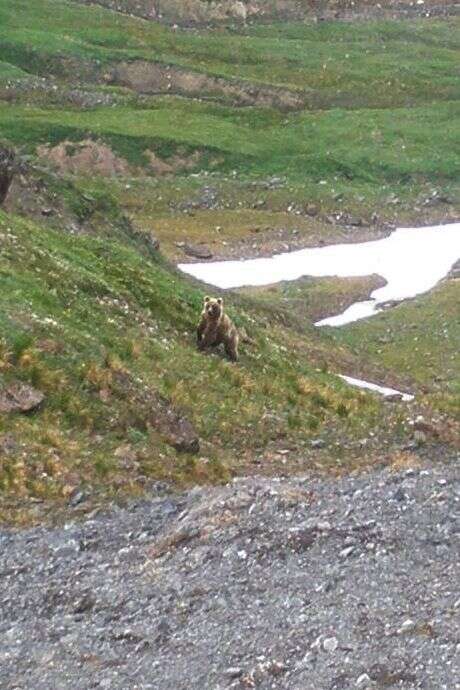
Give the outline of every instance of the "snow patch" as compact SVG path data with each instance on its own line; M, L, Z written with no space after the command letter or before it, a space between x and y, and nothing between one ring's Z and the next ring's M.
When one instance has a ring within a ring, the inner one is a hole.
M397 302L412 298L428 291L447 275L454 264L460 257L460 222L448 225L417 228L400 228L384 239L362 243L333 245L317 248L310 248L271 257L248 260L185 264L178 265L181 270L209 284L225 289L247 286L261 286L288 280L296 280L303 276L322 277L360 277L377 274L386 279L386 285L373 291L369 300L355 303L342 313L319 321L316 325L341 326L379 313L387 302Z
M390 388L345 375L339 375L339 377L350 385L364 389L376 392L386 397L391 396L401 396L401 401L408 402L414 400L414 395L401 392L395 389Z

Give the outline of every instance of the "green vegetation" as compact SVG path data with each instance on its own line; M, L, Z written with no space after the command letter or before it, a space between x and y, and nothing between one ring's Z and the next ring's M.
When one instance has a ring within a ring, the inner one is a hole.
M384 422L379 402L343 385L338 379L320 371L317 365L326 355L322 344L309 326L299 329L294 316L239 300L229 310L239 327L250 333L254 344L244 346L241 364L236 367L217 355L205 356L195 350L194 331L203 293L157 258L151 258L126 236L124 242L87 236L78 238L0 213L0 231L2 239L0 328L2 333L0 367L3 382L20 379L33 384L47 395L44 409L34 415L0 418L0 432L12 434L19 441L16 450L2 457L1 487L7 497L17 495L62 501L75 483L86 482L101 492L138 491L146 477L166 478L181 482L202 479L213 480L225 477L230 469L237 472L242 458L286 446L308 453L309 439L320 433L333 438L337 433L355 435ZM140 403L138 395L145 387L162 393L189 416L200 434L206 461L184 460L163 443L149 423L151 411ZM137 458L130 472L123 473L123 461L116 449L128 442ZM341 458L331 457L325 464L340 468ZM327 353L328 362L340 357L340 349ZM316 363L308 349L315 344L318 350ZM397 429L402 422L397 411L392 422Z
M442 284L431 293L386 312L368 322L362 322L334 331L334 339L358 352L363 352L375 362L392 371L402 372L415 383L416 389L427 394L427 401L442 411L448 412L460 421L460 359L458 355L460 340L460 318L459 287L458 280Z
M147 149L163 159L182 151L202 154L196 169L227 175L234 170L241 179L283 174L291 185L280 198L278 208L290 198L317 199L327 211L338 207L369 216L377 207L382 215L405 217L434 187L452 201L459 197L456 143L459 137L459 18L433 21L302 24L288 24L202 31L173 30L157 24L122 15L94 6L81 6L64 0L10 3L0 0L0 81L28 74L50 78L47 106L43 88L22 91L15 103L0 108L1 134L31 153L39 142L55 144L65 139L77 141L88 136L100 138L134 166L148 166ZM119 106L88 107L66 105L65 90L79 85L99 96L109 93L103 84L112 67L124 62L137 60L189 68L198 73L235 80L243 89L262 85L302 92L307 109L289 114L269 107L235 108L228 92L202 100L171 96L141 98L126 89L116 92Z
M15 80L27 78L30 76L28 74L18 67L7 62L0 62L0 83L14 78Z
M331 315L341 313L353 303L367 299L372 292L383 284L382 279L378 276L370 276L361 278L302 278L296 281L284 282L266 287L249 287L238 289L239 293L251 296L272 309L280 309L295 314L299 322L306 325Z
M93 6L83 6L64 0L0 0L0 134L18 150L23 165L0 216L0 384L22 379L46 393L45 405L31 415L0 415L0 519L20 522L36 519L34 505L63 506L74 488L87 485L93 497L140 493L150 479L168 479L180 485L198 481L221 481L236 473L303 471L312 467L339 471L380 461L408 438L407 409L345 386L334 374L338 371L415 389L419 395L411 413L438 414L450 433L443 440L458 442L458 287L454 282L419 300L342 331L316 330L310 322L368 294L376 279L305 281L262 290L244 290L224 295L230 314L249 339L242 344L242 361L235 367L215 352L205 356L195 350L194 331L205 289L177 272L166 260L185 260L184 243L206 243L217 256L257 255L325 242L368 238L385 233L389 223L457 218L459 114L459 19L401 22L287 24L178 31ZM200 456L179 455L153 427L149 395L159 393L188 417L202 439ZM115 74L125 63L147 75L151 66L171 66L171 85L162 78L144 94L142 81L129 87ZM77 158L113 156L103 177ZM151 233L161 241L161 255L151 249ZM85 153L80 143L95 141L95 150ZM311 447L317 437L325 449Z
M284 173L292 180L299 181L307 177L316 183L323 179L335 180L344 187L350 179L359 183L404 185L417 179L453 183L458 177L456 149L460 104L452 103L400 111L387 110L363 111L332 110L326 113L304 113L290 117L289 123L272 114L268 123L266 111L242 111L236 118L229 108L197 103L190 104L183 99L163 99L147 110L127 108L100 108L87 111L65 110L47 110L8 105L0 110L3 131L8 138L20 144L41 141L80 140L89 132L110 142L118 153L124 153L134 163L142 162L143 151L150 146L155 147L157 141L173 142L201 149L209 148L225 157L227 169L238 164L249 175L265 176ZM426 137L436 119L438 140L432 142L435 152L427 147ZM128 139L131 146L122 143Z
M356 24L328 23L318 25L276 25L241 29L240 33L223 29L210 32L173 31L158 24L120 15L95 6L81 7L71 2L46 0L19 0L12 5L6 0L0 0L0 32L2 58L28 70L41 69L47 77L47 66L55 67L69 57L82 61L96 61L103 65L126 59L142 59L189 67L208 74L230 77L302 90L314 90L324 105L332 98L330 105L350 105L357 97L363 106L371 102L387 106L412 105L416 102L430 103L434 100L452 100L459 97L459 87L456 70L458 55L458 20L424 22L376 22Z

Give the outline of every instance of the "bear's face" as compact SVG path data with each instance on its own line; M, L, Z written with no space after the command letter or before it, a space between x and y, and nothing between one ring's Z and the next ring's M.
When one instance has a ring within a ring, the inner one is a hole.
M206 296L204 300L204 311L208 317L214 320L218 320L221 316L223 312L223 302L222 298L217 298L217 299Z

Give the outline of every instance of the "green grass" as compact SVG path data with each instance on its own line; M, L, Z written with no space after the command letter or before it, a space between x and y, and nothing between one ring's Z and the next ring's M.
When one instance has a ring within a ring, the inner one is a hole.
M68 487L84 482L103 494L139 490L146 477L171 479L182 483L201 479L194 460L181 459L148 428L149 411L137 398L144 386L161 393L182 409L197 427L208 462L201 480L215 480L238 468L242 457L281 444L305 450L313 435L355 434L383 419L380 401L348 388L331 375L321 372L307 353L319 338L309 326L301 329L286 314L228 297L229 312L256 342L242 347L242 362L236 367L219 356L200 354L195 348L194 331L204 293L157 259L142 255L128 236L109 243L97 237L75 237L0 213L2 244L0 271L1 294L0 325L3 336L0 351L0 375L4 381L20 379L35 385L47 395L45 407L33 416L16 415L0 418L0 432L12 434L19 442L17 452L2 458L1 490L6 498L19 495L63 502ZM138 458L138 472L125 474L115 452L123 444L133 445ZM395 428L401 423L398 412L394 420Z
M0 62L0 84L5 81L14 80L21 80L30 76L20 68L7 62Z
M441 284L432 292L368 320L333 331L334 340L372 359L377 365L381 364L386 370L401 372L413 383L416 391L425 393L431 403L441 411L454 415L460 422L460 360L458 354L460 334L459 280Z
M111 65L138 59L187 66L203 73L242 80L250 85L265 84L303 91L308 105L304 111L287 115L271 108L234 108L226 95L221 103L182 97L151 97L137 101L124 90L125 105L82 109L59 104L60 92L50 92L47 105L43 91L26 92L14 102L0 106L0 128L3 136L32 153L39 142L55 144L65 139L76 141L89 136L101 138L134 166L147 166L146 149L165 159L181 150L187 155L198 149L203 154L196 169L227 175L234 171L243 179L282 174L291 185L282 202L289 202L288 195L319 200L328 211L340 206L368 215L376 208L390 216L410 211L433 186L454 200L459 198L457 143L460 136L458 61L460 41L459 19L403 22L322 23L318 25L277 24L230 30L175 31L155 23L129 17L95 6L83 6L63 0L8 3L0 0L0 59L6 76L17 70L44 76L56 75L61 89L83 86L98 91L102 89L100 81ZM333 203L339 195L343 202Z
M247 287L237 290L242 294L251 296L259 302L272 308L293 314L300 324L308 325L328 316L340 313L353 303L368 299L372 291L382 284L382 279L377 276L369 276L361 278L312 278L308 277L293 281L283 282L267 287Z
M305 281L266 290L224 295L230 314L255 342L242 344L242 360L236 367L218 355L197 353L193 336L205 288L189 280L149 250L140 233L134 234L125 213L143 230L159 234L168 256L179 257L178 240L237 246L264 233L274 242L286 232L306 242L356 236L326 220L331 211L400 221L428 216L443 218L459 194L457 143L459 139L458 19L405 22L286 24L197 31L178 31L95 7L60 0L0 1L0 91L13 99L0 104L0 134L27 156L32 166L12 195L10 216L0 210L0 382L20 378L44 391L47 403L35 415L0 416L0 450L13 441L0 456L0 518L17 522L31 518L29 498L63 506L72 488L82 484L98 497L140 493L149 479L167 479L182 485L199 481L222 481L234 473L256 471L303 471L314 466L338 470L372 463L407 438L407 409L348 387L332 374L342 371L418 388L416 409L443 414L454 424L458 395L456 284L355 327L334 333L313 328L310 321L368 290L370 281ZM118 62L130 60L157 61L258 86L281 87L304 93L306 108L287 114L270 107L232 107L232 97L210 100L174 95L140 97L126 89L106 87L105 73ZM102 140L130 164L130 176L111 179L50 174L36 158L38 145L88 139ZM163 394L192 420L203 443L200 458L177 455L148 425L149 409L141 401L145 389ZM166 161L196 153L194 168L157 178L148 168L147 149ZM77 88L96 94L110 91L120 98L116 105L80 108L69 104L68 92ZM216 189L218 207L181 210L181 204L199 199L207 185ZM425 209L424 201L434 190L451 200ZM325 452L312 451L310 441L319 436L327 442ZM279 188L265 185L272 175L284 179ZM314 220L304 212L312 202L319 210ZM449 314L449 337L444 337L443 313ZM277 451L289 449L291 461L287 466ZM19 84L17 91L2 90L10 80ZM360 444L363 438L370 440L364 455ZM33 77L46 77L37 89ZM382 346L388 328L393 337Z
M170 142L198 149L209 149L224 156L227 168L238 164L248 177L284 174L294 181L305 180L348 183L350 179L360 183L401 185L403 191L418 181L458 182L458 157L456 149L459 134L460 104L446 103L412 109L361 111L334 110L324 113L305 113L290 116L282 122L276 117L267 125L265 112L245 111L235 116L231 109L199 103L190 103L183 99L161 99L154 108L146 110L123 107L99 108L88 111L52 109L48 110L14 105L0 106L0 119L5 137L18 144L54 143L65 138L80 140L90 133L111 143L119 154L125 154L134 162L141 162L143 153L149 144L154 148L158 140L168 146Z
M156 60L189 67L210 74L284 86L312 92L312 104L317 99L322 105L379 106L409 105L458 98L459 90L456 68L458 61L458 19L432 22L427 29L426 22L375 22L354 25L329 23L318 26L278 25L254 28L240 34L223 30L212 32L173 31L157 24L119 15L98 7L81 7L71 2L44 0L20 0L12 5L6 0L0 1L0 57L25 69L34 68L44 74L51 65L54 69L65 56L107 64L126 59Z

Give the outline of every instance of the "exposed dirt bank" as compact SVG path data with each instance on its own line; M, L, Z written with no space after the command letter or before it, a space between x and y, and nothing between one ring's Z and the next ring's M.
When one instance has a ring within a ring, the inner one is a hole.
M137 60L132 62L124 62L119 64L106 74L105 78L108 83L127 87L141 94L176 94L199 97L200 99L211 98L220 98L231 101L234 105L241 106L253 105L277 108L284 111L300 109L306 104L304 96L285 89L271 88L238 81L209 76L198 72L146 61Z
M297 21L310 18L323 19L354 19L374 17L392 17L445 16L459 13L459 5L448 0L426 0L420 3L416 1L384 0L378 4L373 0L210 0L73 0L82 4L98 4L113 10L141 17L149 20L180 25L200 25L212 23L283 20Z

